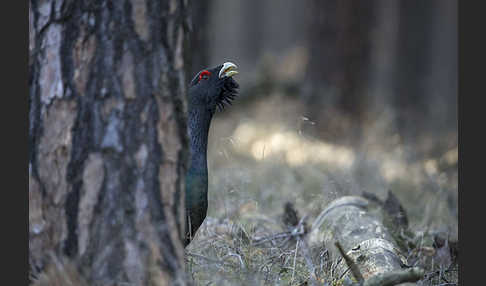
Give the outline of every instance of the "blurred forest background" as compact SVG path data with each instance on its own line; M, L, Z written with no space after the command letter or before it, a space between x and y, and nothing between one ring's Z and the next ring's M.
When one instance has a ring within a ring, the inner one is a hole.
M458 216L458 140L457 107L458 86L457 71L457 0L406 1L373 0L369 1L310 1L306 2L286 0L262 1L253 0L239 1L210 0L192 2L193 28L189 43L188 81L202 68L232 61L238 65L240 73L235 77L240 84L240 95L231 107L216 115L211 127L209 147L209 214L195 240L188 248L190 252L211 255L207 247L217 234L211 226L227 221L242 223L258 220L273 221L277 224L285 202L293 202L300 214L315 218L327 203L340 196L368 192L384 199L387 190L392 190L408 213L411 228L417 233L431 231L440 232L457 240ZM193 267L193 272L201 275L206 266Z
M427 273L418 285L457 285L458 195L458 133L457 108L458 86L458 33L457 0L355 0L303 1L282 0L132 1L50 1L29 1L29 275L37 280L35 285L68 285L64 283L43 282L45 261L57 261L50 251L73 260L67 264L55 263L45 273L71 277L80 263L90 281L118 277L131 281L144 281L145 276L161 280L153 285L166 285L174 276L184 283L187 273L197 285L307 285L314 277L321 285L338 285L343 277L335 277L336 259L332 260L323 245L312 246L308 253L298 245L307 232L296 234L287 222L292 204L297 213L293 219L309 226L332 200L347 195L365 195L385 200L391 190L405 211L409 223L400 234L408 265L424 267ZM215 114L210 129L208 149L209 189L208 216L185 251L176 241L183 216L179 195L184 157L177 154L188 146L184 138L186 122L182 112L184 89L198 71L230 61L238 65L239 95L230 106ZM111 285L135 285L116 280ZM166 200L171 193L177 201ZM315 272L307 267L314 262Z

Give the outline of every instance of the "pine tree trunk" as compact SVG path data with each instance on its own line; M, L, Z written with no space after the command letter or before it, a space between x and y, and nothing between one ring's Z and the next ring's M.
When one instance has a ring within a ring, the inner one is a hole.
M354 143L362 137L361 128L355 128L351 131L351 127L343 121L344 115L355 122L359 122L365 118L365 113L369 104L369 98L365 95L368 85L372 43L371 38L376 19L377 1L364 1L342 0L322 1L314 0L308 8L311 16L307 19L308 31L309 62L307 66L305 83L307 91L303 93L306 98L308 116L319 122L326 122L327 130L321 130L319 136L329 140L334 140L344 134Z
M309 34L310 60L313 64L308 66L308 73L309 79L316 89L323 88L336 90L338 98L335 102L342 111L357 115L361 110L360 101L363 96L359 90L365 87L369 65L371 44L370 36L375 23L377 1L358 1L346 0L344 1L313 1L311 8L312 17L309 21ZM315 96L324 96L320 94Z
M184 234L184 179L187 157L185 85L183 52L186 33L186 1L167 0L151 1L132 0L116 1L31 0L29 12L30 89L29 100L29 259L32 269L45 269L52 261L51 257L60 257L73 263L91 285L115 285L184 284L184 275L182 238Z

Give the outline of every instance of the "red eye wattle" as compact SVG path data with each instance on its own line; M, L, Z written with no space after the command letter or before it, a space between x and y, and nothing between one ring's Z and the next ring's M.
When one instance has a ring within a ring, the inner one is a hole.
M202 79L206 79L204 80L208 79L211 74L209 71L205 70L201 72L199 76L199 82Z

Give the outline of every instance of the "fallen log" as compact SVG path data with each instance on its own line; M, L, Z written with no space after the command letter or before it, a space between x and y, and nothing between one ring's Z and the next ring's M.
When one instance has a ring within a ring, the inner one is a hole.
M358 196L346 196L333 201L321 212L312 225L309 240L311 244L322 246L328 249L332 259L338 261L334 273L334 278L350 281L350 279L355 281L360 285L414 285L412 284L398 284L404 282L413 282L418 280L424 275L421 269L407 267L405 258L391 234L383 224L379 209L373 203L366 199Z

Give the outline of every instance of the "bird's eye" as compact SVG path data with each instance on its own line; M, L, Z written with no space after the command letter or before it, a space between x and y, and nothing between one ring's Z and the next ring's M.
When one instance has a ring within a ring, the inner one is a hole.
M199 76L199 82L202 79L207 80L211 74L209 71L205 70L201 72Z

